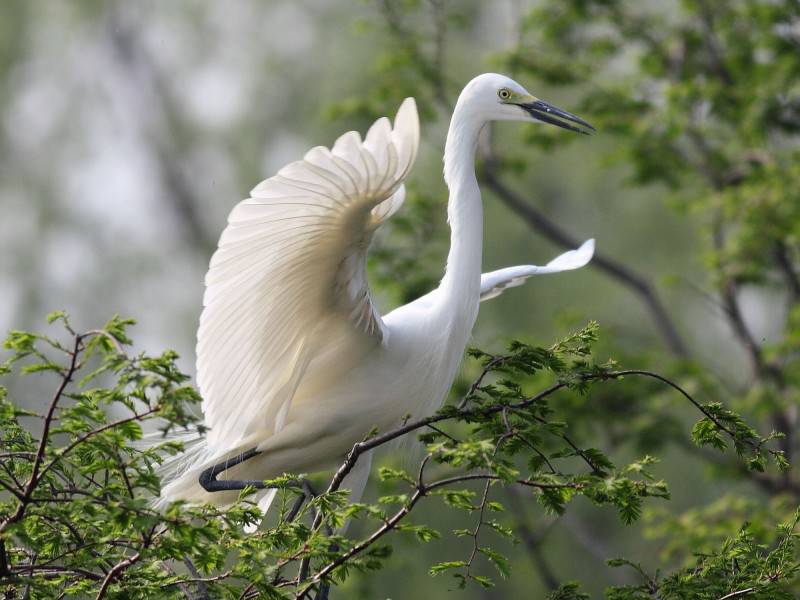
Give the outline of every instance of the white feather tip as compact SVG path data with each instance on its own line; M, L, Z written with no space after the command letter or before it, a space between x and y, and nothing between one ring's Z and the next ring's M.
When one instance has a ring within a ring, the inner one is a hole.
M592 259L595 249L595 240L592 238L583 243L579 248L563 253L546 265L549 269L567 270L577 269L586 265Z

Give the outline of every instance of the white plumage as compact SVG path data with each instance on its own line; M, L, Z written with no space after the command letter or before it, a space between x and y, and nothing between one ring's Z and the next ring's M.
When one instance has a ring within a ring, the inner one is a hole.
M357 132L344 133L331 148L316 147L254 188L249 197L234 208L209 266L197 347L197 372L207 436L166 466L162 502L180 499L226 503L235 498L236 492L207 493L197 482L202 469L255 446L261 454L221 474L220 479L266 479L288 472L311 472L335 466L352 446L374 428L386 431L407 415L421 416L439 407L453 382L480 303L524 282L531 275L579 268L590 260L594 246L592 240L543 266L512 267L481 275L482 208L473 165L478 132L489 119L538 120L533 104L548 106L561 118L586 125L582 120L533 98L520 85L500 75L486 74L473 79L461 94L453 116L445 153L445 176L450 188L448 212L453 238L445 276L436 290L381 317L371 300L366 274L366 254L375 230L401 207L405 194L403 184L418 154L419 126L414 99L408 98L401 105L393 124L381 117L362 140ZM369 460L362 460L343 485L360 495L369 473ZM274 494L264 491L260 505L266 510Z
M528 265L509 267L482 274L481 279L480 300L485 301L499 296L506 289L523 285L528 278L534 275L554 273L576 269L586 265L593 256L595 244L594 240L590 239L583 243L578 249L565 252L543 266Z

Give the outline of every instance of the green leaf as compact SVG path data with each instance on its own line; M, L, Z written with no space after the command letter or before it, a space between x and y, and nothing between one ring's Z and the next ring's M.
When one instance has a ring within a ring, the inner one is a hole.
M454 569L458 568L462 568L466 566L466 561L445 561L436 564L430 567L429 572L432 575L437 575L443 572Z
M479 552L485 555L495 566L503 578L506 579L510 577L510 567L507 558L492 548L484 546L478 548Z
M547 600L589 600L590 596L587 594L580 591L580 585L575 582L569 582L564 584L547 596Z
M475 492L468 490L447 490L442 494L446 503L453 508L469 510L474 509L473 499L475 498Z

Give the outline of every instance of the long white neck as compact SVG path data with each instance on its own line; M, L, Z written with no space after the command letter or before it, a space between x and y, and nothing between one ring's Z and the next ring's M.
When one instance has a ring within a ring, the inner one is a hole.
M454 111L447 137L444 158L444 177L449 188L448 219L451 229L451 245L447 261L446 271L440 285L440 298L454 319L459 319L470 331L477 315L479 297L482 256L483 214L480 192L475 174L475 155L479 134L484 122L471 114L463 102L459 101Z

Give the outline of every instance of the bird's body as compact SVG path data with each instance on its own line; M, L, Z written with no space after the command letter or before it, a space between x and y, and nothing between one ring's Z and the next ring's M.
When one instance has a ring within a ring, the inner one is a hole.
M285 472L311 472L333 467L359 441L363 439L373 428L385 431L396 425L407 415L420 416L430 413L440 405L455 376L460 360L448 349L454 346L463 350L468 334L443 325L433 312L418 305L402 307L384 319L387 330L387 342L358 357L356 364L341 365L341 357L333 356L321 361L318 367L312 363L308 379L300 384L288 412L284 428L255 445L261 453L247 469L260 469L264 477L273 477Z
M370 300L365 267L366 253L374 231L401 206L404 196L403 183L416 157L419 135L415 104L410 98L402 104L392 128L385 117L374 124L363 142L353 131L341 137L330 151L319 146L255 188L250 198L235 207L211 263L198 338L198 382L202 394L207 437L172 465L161 498L226 503L236 498L233 492L206 492L197 481L201 470L254 447L259 454L221 473L220 479L271 479L285 472L315 472L336 466L352 446L374 429L387 431L408 416L428 415L440 406L451 387L483 299L490 299L534 274L578 268L592 258L593 242L561 256L545 267L520 266L481 275L483 221L481 197L473 166L480 129L492 119L553 121L553 114L586 125L584 121L532 98L520 85L500 75L484 74L470 82L460 96L453 115L445 149L444 170L450 193L447 211L452 240L445 273L438 289L381 317ZM361 461L343 486L361 492L369 471L369 461ZM266 490L262 506L267 507L273 495Z

